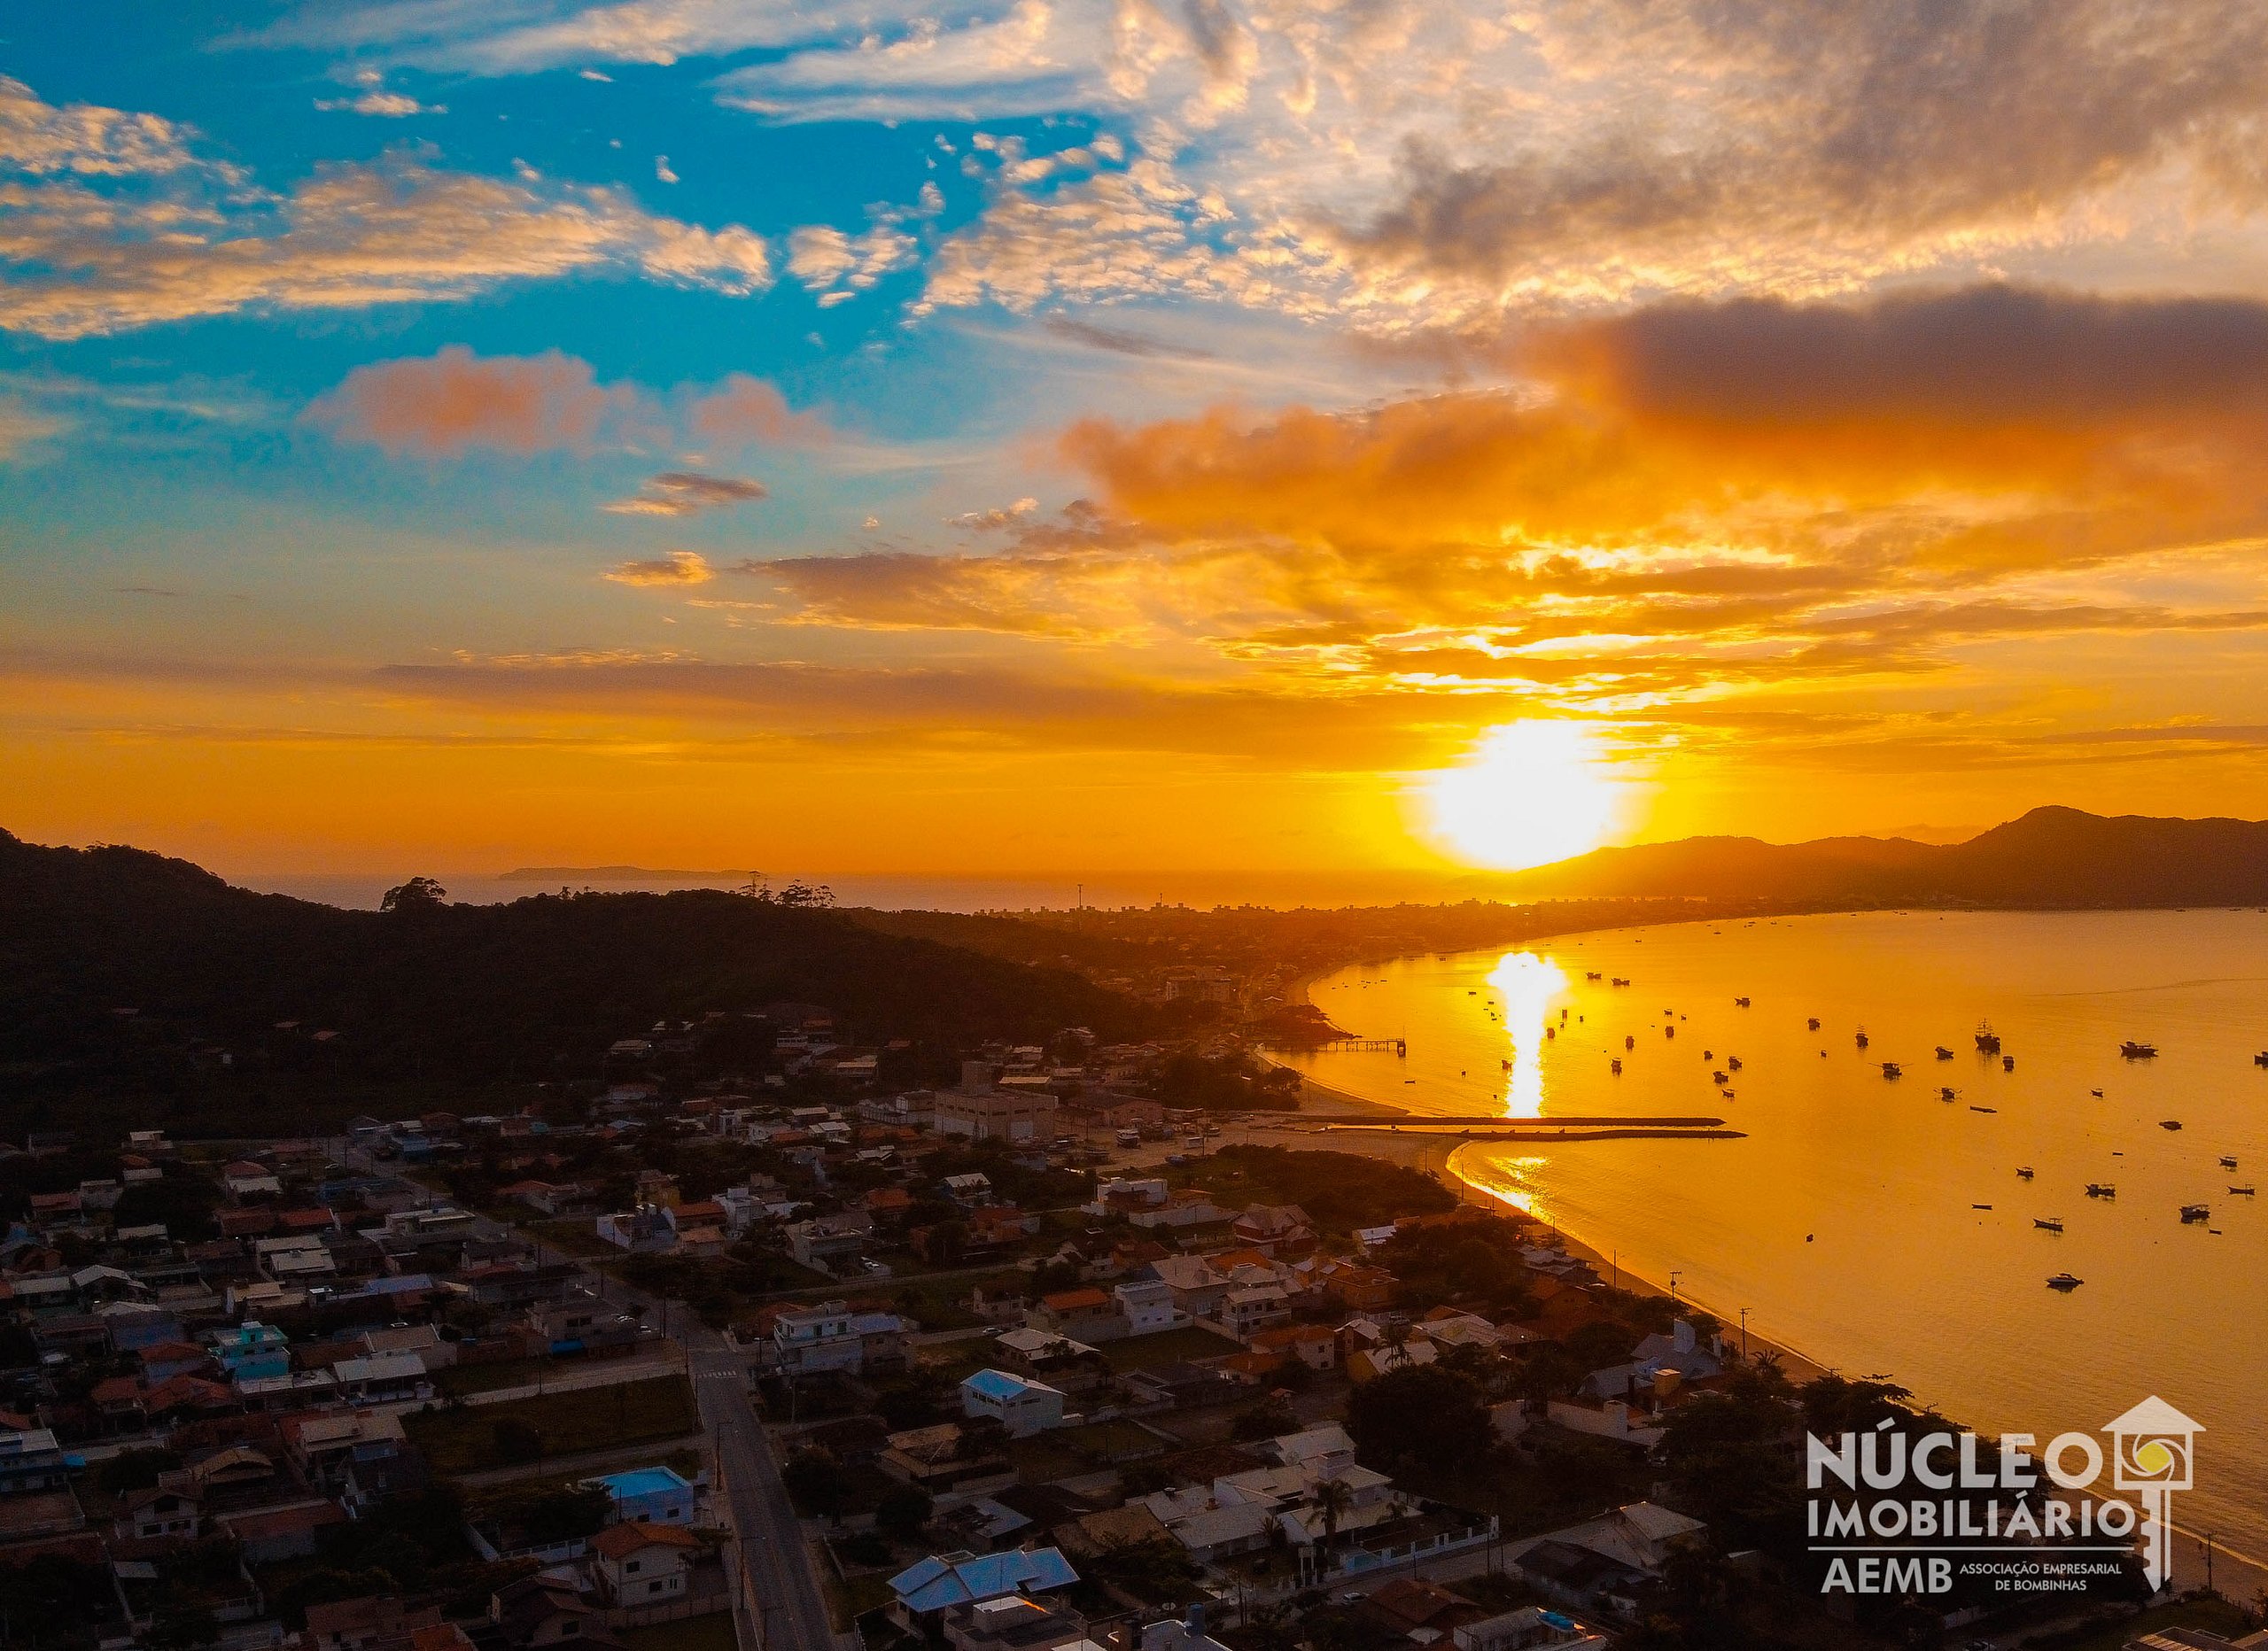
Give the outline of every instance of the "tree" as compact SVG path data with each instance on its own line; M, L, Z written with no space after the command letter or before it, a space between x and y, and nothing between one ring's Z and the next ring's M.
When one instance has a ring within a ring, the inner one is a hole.
M1237 1415L1231 1424L1231 1438L1241 1441L1278 1438L1299 1430L1300 1420L1286 1403L1272 1399Z
M1352 1504L1352 1492L1343 1480L1334 1477L1318 1481L1313 1493L1314 1503L1324 1522L1324 1547L1326 1558L1335 1546L1340 1521Z
M900 1484L883 1494L875 1509L876 1524L891 1534L908 1540L917 1538L928 1523L935 1502L928 1490L914 1484Z
M167 1449L151 1448L124 1451L103 1462L96 1477L102 1490L113 1496L156 1486L160 1471L178 1468L181 1461L178 1453Z
M502 1461L509 1464L522 1464L538 1461L544 1453L544 1438L540 1430L532 1423L518 1417L506 1417L494 1422L491 1430L495 1454Z
M382 898L380 911L387 912L437 910L445 903L447 891L437 880L423 876L414 876L403 884L388 889Z
M837 1519L847 1505L852 1486L840 1462L830 1452L816 1447L805 1447L794 1452L782 1469L782 1481L799 1511L810 1515Z
M1469 1378L1434 1364L1394 1368L1355 1388L1348 1406L1347 1427L1363 1457L1373 1462L1408 1463L1441 1469L1480 1464L1495 1446L1489 1415L1479 1388Z
M171 1602L157 1608L151 1628L140 1642L151 1651L199 1651L218 1642L219 1624L211 1610L184 1602Z

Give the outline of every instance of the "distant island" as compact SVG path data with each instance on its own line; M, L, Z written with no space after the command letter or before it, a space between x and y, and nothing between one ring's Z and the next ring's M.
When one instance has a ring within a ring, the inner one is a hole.
M582 883L630 884L656 884L742 882L762 880L763 872L745 870L685 870L617 864L594 866L521 867L499 874L495 880L547 886Z

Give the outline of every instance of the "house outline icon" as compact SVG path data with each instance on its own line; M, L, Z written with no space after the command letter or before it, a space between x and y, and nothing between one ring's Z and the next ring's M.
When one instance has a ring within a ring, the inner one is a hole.
M2205 1427L2153 1394L2100 1430L2113 1436L2114 1482L2117 1489L2137 1494L2148 1515L2142 1553L2146 1574L2154 1591L2166 1587L2171 1573L2171 1493L2194 1486L2194 1441ZM2140 1454L2154 1445L2167 1457L2165 1467L2143 1467Z

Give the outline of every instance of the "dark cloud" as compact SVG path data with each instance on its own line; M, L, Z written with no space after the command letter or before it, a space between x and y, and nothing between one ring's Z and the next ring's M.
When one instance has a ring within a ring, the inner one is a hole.
M2170 415L2268 408L2268 303L2241 298L2112 298L1993 284L1948 291L1896 294L1865 304L1793 304L1773 298L1666 304L1549 336L1538 347L1543 370L1567 374L1631 414L1795 425L1822 420L1894 418L1923 424L2135 422Z
M635 497L608 503L602 508L615 514L682 516L766 499L770 492L764 484L751 479L709 475L687 470L659 473L647 481Z
M1609 0L1609 4L1538 7L1534 26L1555 60L1579 63L1597 81L1621 74L1651 89L1565 138L1476 157L1419 146L1406 153L1401 200L1344 236L1354 251L1464 275L1503 278L1594 255L1675 282L1696 262L1747 260L1748 281L1771 277L1754 260L1760 241L1793 251L1806 240L1868 249L1887 266L1904 243L1979 230L2026 229L2109 189L2150 178L2156 190L2256 206L2264 193L2256 130L2268 108L2268 10L2249 0L2193 0L2174 6L2113 0Z

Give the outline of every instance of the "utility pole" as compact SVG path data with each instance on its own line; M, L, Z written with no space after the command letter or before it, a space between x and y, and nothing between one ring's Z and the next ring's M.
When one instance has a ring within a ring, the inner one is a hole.
M1670 1295L1674 1308L1678 1302L1679 1282L1681 1275L1681 1269L1672 1269L1669 1274Z
M1748 1309L1744 1306L1739 1311L1742 1339L1742 1355L1744 1363L1747 1362L1749 1356L1749 1344L1747 1326Z

